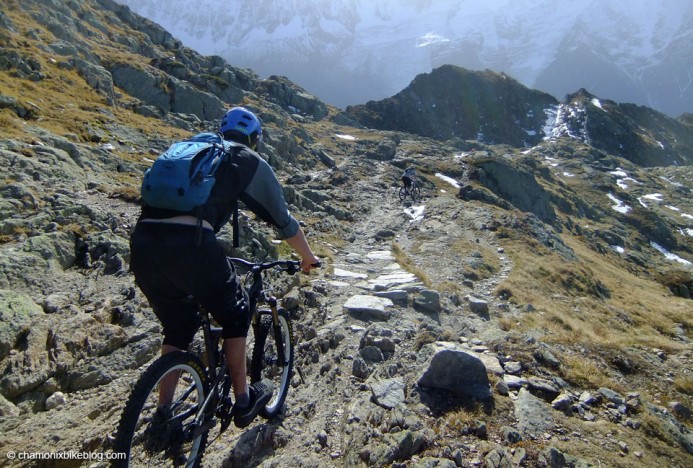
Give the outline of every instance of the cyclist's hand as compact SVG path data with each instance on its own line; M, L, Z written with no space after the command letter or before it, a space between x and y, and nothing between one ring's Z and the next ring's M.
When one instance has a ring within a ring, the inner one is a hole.
M319 259L313 255L302 258L301 264L301 269L304 273L308 273L311 269L320 267L321 263Z

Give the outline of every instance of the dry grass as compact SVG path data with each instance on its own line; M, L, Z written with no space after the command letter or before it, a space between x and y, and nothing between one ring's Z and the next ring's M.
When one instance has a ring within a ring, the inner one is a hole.
M693 377L687 376L686 377L682 377L675 379L674 384L674 388L678 391L689 396L693 396Z
M498 326L513 333L530 333L546 343L552 344L561 363L560 371L563 378L577 388L593 389L603 387L625 391L634 384L643 396L661 402L678 398L685 402L693 392L693 378L679 376L673 385L653 376L658 366L645 360L644 355L657 348L673 354L686 349L687 345L676 336L675 324L683 324L684 330L691 330L691 302L674 296L656 279L631 273L610 256L598 254L578 239L564 233L563 239L572 248L579 260L573 263L540 249L528 249L521 239L504 241L505 250L512 260L514 267L509 277L496 287L496 294L501 293L522 310L526 304L531 304L534 310L500 320ZM597 283L610 292L610 297L601 297L595 293ZM656 432L656 420L650 430Z
M469 276L475 277L478 279L486 279L491 277L497 273L501 266L500 260L497 251L492 247L486 244L464 237L459 237L450 245L450 250L453 254L458 253L464 255L468 255L472 252L478 253L479 257L478 264L473 268L469 266L468 271Z
M411 258L406 253L396 241L391 244L391 250L397 263L405 270L413 274L428 288L432 288L432 281L423 269L417 266Z
M54 55L41 48L39 42L46 42L45 37L38 40L22 33L29 31L41 31L43 37L51 34L23 12L21 7L6 12L20 32L12 41L23 54L38 63L45 78L37 82L11 77L11 71L0 71L0 94L15 98L19 104L34 111L41 126L57 135L75 134L82 142L90 141L85 131L90 125L108 134L107 126L111 124L125 125L141 131L144 135L155 135L162 138L177 139L187 132L164 125L160 120L143 117L118 106L109 107L106 98L91 88L76 70L59 66ZM115 49L110 39L105 37L101 31L95 31L90 40L94 51L104 58L109 57L133 64L147 66L145 57L126 52L124 48ZM0 112L0 127L6 137L29 140L32 136L23 130L25 122L7 109ZM115 35L132 35L132 31L118 31L115 23L105 20L101 23L113 29ZM94 12L97 16L104 14L95 8ZM82 27L92 27L86 21ZM122 154L126 160L128 154Z
M461 432L473 425L480 419L483 419L485 415L481 405L474 405L468 409L452 411L446 414L444 420L450 429Z
M506 332L511 330L515 327L517 323L517 319L505 316L503 316L498 318L498 325L501 330L506 331Z
M584 355L572 355L568 356L562 356L562 375L565 380L573 384L579 388L590 389L596 389L601 387L614 388L620 387L610 377L605 371L603 366L596 364Z
M569 262L554 254L543 254L539 251L528 250L524 244L513 241L506 242L505 247L514 264L514 268L509 277L496 288L496 293L503 291L518 305L532 304L537 312L523 315L521 329L540 327L546 332L546 340L569 344L578 342L605 345L658 347L664 349L680 349L680 343L673 341L675 323L683 323L686 330L691 328L690 302L672 296L666 288L657 282L631 273L610 262L609 258L596 253L568 235L563 235L567 242L579 258L580 262ZM610 297L605 297L600 291L608 291Z

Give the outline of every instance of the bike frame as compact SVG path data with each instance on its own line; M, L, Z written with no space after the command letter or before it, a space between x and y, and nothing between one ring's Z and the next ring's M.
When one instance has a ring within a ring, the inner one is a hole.
M222 386L227 375L226 362L223 346L219 346L222 328L212 326L209 313L205 311L200 311L201 327L203 331L204 343L206 349L208 370L211 383L209 392L198 414L200 420L195 432L207 430L217 422L212 418L219 402L215 400L219 394L218 389ZM265 291L262 273L267 270L277 267L283 268L292 274L300 269L300 263L296 261L279 261L257 264L238 258L227 257L233 265L241 265L249 269L252 279L252 284L247 289L250 302L249 306L252 313L251 325L256 333L259 322L258 305L267 304L270 309L275 338L280 344L282 339L276 298ZM277 348L278 360L286 365L287 361L283 345Z
M219 395L219 391L228 375L223 348L218 345L221 338L222 327L212 327L208 312L204 311L200 311L201 327L203 331L204 344L206 351L207 364L208 368L207 372L212 382L209 389L208 395L202 403L201 408L192 427L193 431L190 437L194 438L213 427L217 422L214 416L220 401L216 401ZM193 392L192 386L187 392Z
M268 304L271 313L273 329L276 341L281 343L281 335L279 317L277 310L277 299L272 295L267 293L264 289L264 284L262 276L263 271L278 267L285 269L288 273L293 274L297 272L300 268L300 262L294 261L277 261L257 264L238 258L229 257L229 261L235 265L241 265L248 269L252 279L252 285L247 289L250 302L250 306L253 313L251 324L255 332L258 326L259 315L257 312L259 304ZM284 347L281 345L277 351L279 361L286 365L287 361L284 351Z

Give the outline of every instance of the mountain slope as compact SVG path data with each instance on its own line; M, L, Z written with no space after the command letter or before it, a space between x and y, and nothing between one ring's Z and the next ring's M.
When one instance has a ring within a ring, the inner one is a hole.
M444 141L409 133L335 124L349 122L343 112L320 102L283 77L258 80L252 71L236 69L218 57L204 57L182 46L165 31L111 1L16 0L4 3L0 16L0 162L3 184L0 188L0 447L8 453L89 452L94 456L83 466L107 466L110 443L126 397L138 376L159 353L161 327L130 275L128 238L139 212L139 186L144 169L174 140L196 131L216 129L218 111L241 103L258 111L266 134L261 150L285 185L284 195L325 265L323 269L290 284L272 280L277 292L294 287L281 301L295 316L296 368L284 414L275 421L257 420L243 432L232 428L210 443L203 461L205 466L276 466L501 465L547 466L557 459L574 466L689 466L693 449L689 414L692 403L691 303L693 246L692 166L641 166L580 139L559 135L522 150L460 138ZM229 252L256 259L291 255L268 228L242 210L241 250ZM414 204L398 200L399 174L412 164L418 169L424 200ZM482 90L543 97L491 75L476 82ZM481 382L486 398L459 396ZM438 353L455 355L455 363L439 367ZM34 461L5 459L9 466L35 466ZM224 245L232 245L230 228L218 233ZM418 82L422 96L437 96ZM363 298L383 308L363 308ZM510 121L497 106L500 122Z

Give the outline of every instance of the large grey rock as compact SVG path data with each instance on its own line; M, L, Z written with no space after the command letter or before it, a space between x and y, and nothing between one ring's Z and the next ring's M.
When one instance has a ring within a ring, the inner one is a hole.
M0 417L11 417L17 416L21 413L18 407L9 401L0 394Z
M224 114L225 110L225 106L218 97L210 93L197 89L186 82L175 78L169 77L169 85L172 94L171 105L171 111L184 114L194 114L202 120L210 121L220 119Z
M489 310L488 301L469 295L467 298L471 311L481 316L486 317L488 316Z
M373 400L379 405L387 409L391 409L401 405L404 403L405 396L404 392L405 386L404 381L400 378L395 378L372 382L370 386L373 396Z
M122 89L130 95L137 98L146 104L154 107L165 113L171 110L170 106L171 96L163 89L164 77L153 69L142 69L126 63L117 63L107 68L111 73L114 85Z
M483 353L478 356L485 366L487 370L500 377L504 376L504 371L502 366L498 358L491 354Z
M437 291L425 289L420 291L418 296L414 297L414 307L418 310L424 312L429 312L438 313L442 310L440 302L440 295Z
M398 460L408 460L422 449L425 443L425 438L423 433L407 430L391 434L386 434L384 438L384 443L379 443L370 451L368 462L370 466L387 466Z
M619 405L625 403L624 397L619 393L604 387L600 387L597 392L600 396L604 398L610 402Z
M533 213L541 220L547 222L553 221L556 215L551 205L550 195L537 181L534 175L522 166L506 158L500 157L498 158L475 158L471 161L470 178L477 180L495 193L511 203L520 210Z
M521 388L518 393L518 397L515 401L515 415L518 421L517 428L524 434L536 436L542 434L553 426L553 418L551 414L552 409L542 400L531 394L528 390Z
M84 60L74 59L72 62L80 75L84 78L88 85L101 94L105 96L109 105L115 105L115 93L113 83L113 79L110 73L102 66Z
M50 264L55 263L63 269L67 269L74 264L76 258L75 251L75 235L71 232L54 232L33 237L27 240L23 247L25 252L40 256Z
M382 275L374 279L369 280L369 284L370 288L376 291L381 291L393 288L394 287L410 283L418 282L418 278L414 274L403 271L397 271L395 272Z
M275 102L289 112L300 113L311 116L315 121L320 120L328 115L328 108L324 103L284 77L280 76L270 76L260 84L259 90L267 95L271 101Z
M394 305L392 301L386 298L375 297L368 295L357 295L349 298L343 307L353 316L362 320L388 320L391 313L388 309Z
M425 371L417 381L420 386L447 390L459 396L470 397L480 399L487 399L491 397L491 391L486 369L482 361L473 353L454 347L434 343L424 346L429 349L422 352L432 352L432 357Z
M687 426L668 411L663 408L658 407L654 405L647 404L646 407L648 414L659 419L661 423L661 427L674 438L689 454L693 454L693 432Z
M30 326L44 315L42 309L28 296L19 292L4 290L0 290L0 359L5 358L23 336L24 337L29 331Z

